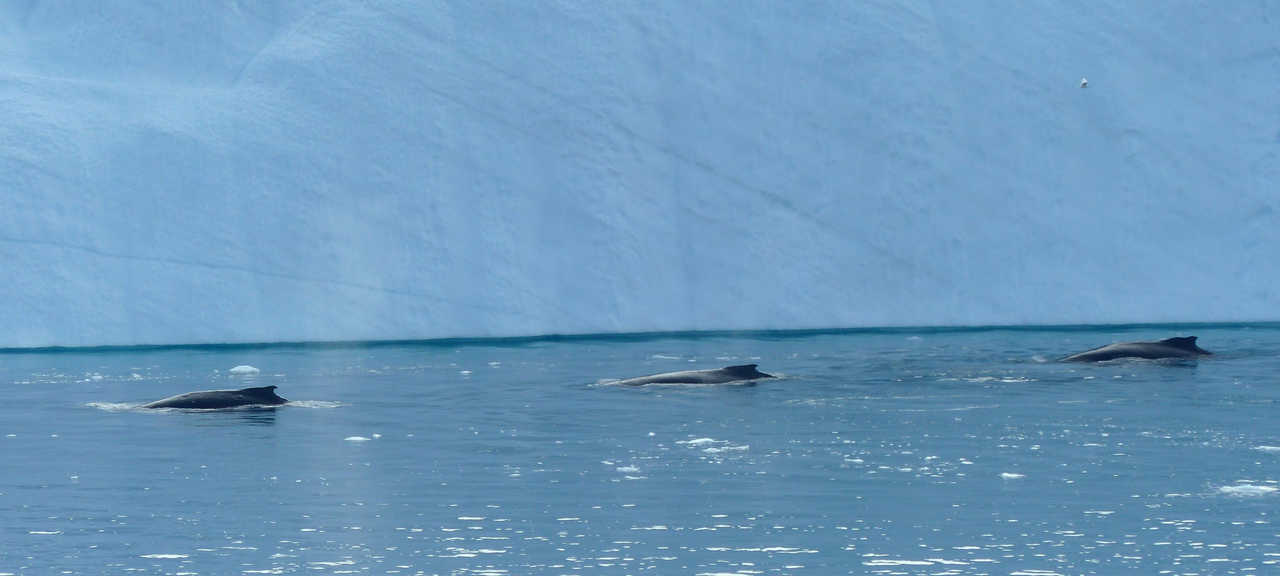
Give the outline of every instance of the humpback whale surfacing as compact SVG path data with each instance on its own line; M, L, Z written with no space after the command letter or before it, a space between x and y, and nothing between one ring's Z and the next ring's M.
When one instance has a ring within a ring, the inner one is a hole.
M275 393L276 385L260 387L246 388L238 390L216 390L191 392L166 398L142 405L142 408L217 409L247 406L274 406L284 404L288 401Z
M1128 342L1111 344L1065 357L1061 361L1070 362L1097 362L1125 358L1156 359L1194 359L1202 355L1212 355L1212 352L1199 348L1196 343L1197 336L1175 337L1153 342Z
M620 380L610 383L615 385L640 386L648 384L714 384L743 381L748 381L766 378L775 378L772 375L758 371L757 364L748 364L715 369L672 372Z

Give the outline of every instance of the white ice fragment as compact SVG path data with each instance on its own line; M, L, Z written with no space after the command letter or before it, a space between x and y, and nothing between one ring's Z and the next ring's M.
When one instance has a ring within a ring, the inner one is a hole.
M1238 484L1233 486L1223 486L1218 489L1220 493L1231 496L1248 497L1254 497L1265 496L1276 492L1279 488L1272 486L1265 486L1249 484Z
M692 440L682 441L677 441L676 444L683 444L691 446L696 446L708 444L717 443L718 441L712 438L697 438Z

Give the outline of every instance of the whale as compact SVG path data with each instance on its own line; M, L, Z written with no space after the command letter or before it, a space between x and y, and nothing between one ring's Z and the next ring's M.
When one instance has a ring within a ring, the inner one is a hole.
M276 386L270 386L246 388L237 390L214 390L190 392L166 398L145 404L140 407L150 409L166 408L189 409L218 409L248 406L274 406L284 404L288 401L275 393Z
M747 364L714 369L678 371L624 379L611 382L611 384L626 386L641 386L651 384L715 384L773 378L774 376L757 370L757 364Z
M1124 358L1151 359L1194 359L1203 355L1212 355L1212 353L1197 346L1197 336L1175 337L1151 342L1143 341L1116 343L1074 354L1060 360L1066 362L1098 362Z

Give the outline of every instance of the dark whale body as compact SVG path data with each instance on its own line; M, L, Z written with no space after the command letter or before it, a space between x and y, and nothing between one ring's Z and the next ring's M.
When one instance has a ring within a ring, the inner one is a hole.
M1156 359L1193 359L1202 355L1212 355L1209 351L1199 348L1196 344L1197 336L1175 337L1153 342L1129 342L1112 344L1072 355L1061 360L1068 362L1097 362L1125 358Z
M274 391L277 386L268 386L242 389L238 390L216 390L191 392L166 398L143 405L142 408L216 409L246 406L273 406L287 403L286 399L276 395Z
M757 364L749 364L715 369L672 372L620 380L612 383L617 385L634 386L640 386L650 384L715 384L775 377L757 370Z

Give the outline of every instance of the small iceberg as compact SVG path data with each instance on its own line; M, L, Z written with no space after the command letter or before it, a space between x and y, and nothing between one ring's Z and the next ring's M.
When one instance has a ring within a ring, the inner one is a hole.
M255 375L261 372L259 369L250 365L239 365L230 369L229 373L233 375Z

